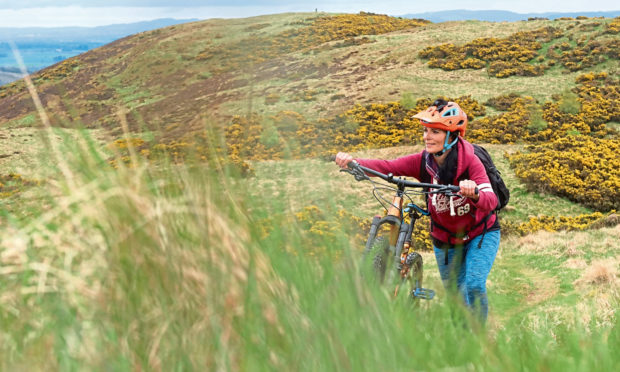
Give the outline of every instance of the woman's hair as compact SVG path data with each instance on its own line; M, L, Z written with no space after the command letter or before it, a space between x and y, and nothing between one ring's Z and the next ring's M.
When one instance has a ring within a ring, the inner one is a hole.
M439 167L439 174L438 174L440 181L444 184L450 184L454 179L456 175L458 158L458 146L453 146L447 155L443 165ZM454 140L457 135L458 137L458 132L453 132L451 135L451 140Z

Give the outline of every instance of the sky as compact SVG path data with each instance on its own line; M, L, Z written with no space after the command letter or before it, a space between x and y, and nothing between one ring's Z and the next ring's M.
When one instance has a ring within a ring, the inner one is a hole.
M559 2L555 0L392 0L302 0L298 1L284 0L96 0L0 0L0 27L51 27L74 26L92 27L111 24L128 23L164 18L188 19L193 18L205 19L212 18L232 18L288 12L310 12L315 10L329 12L357 13L363 11L393 15L461 9L474 10L504 10L522 13L599 11L620 10L620 2L616 0L566 0Z

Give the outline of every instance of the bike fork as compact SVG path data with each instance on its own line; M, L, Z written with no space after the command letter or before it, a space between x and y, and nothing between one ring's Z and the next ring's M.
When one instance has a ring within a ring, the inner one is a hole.
M400 273L402 268L401 259L401 252L403 248L407 235L408 229L408 225L403 223L400 227L396 241L394 246L393 257L393 269L389 271L388 278L388 283L394 283L395 276ZM392 248L392 244L390 244L390 248Z
M364 251L362 255L362 261L363 263L367 255L370 251L372 247L373 242L375 239L378 231L379 223L382 217L378 216L374 216L372 220L368 237Z

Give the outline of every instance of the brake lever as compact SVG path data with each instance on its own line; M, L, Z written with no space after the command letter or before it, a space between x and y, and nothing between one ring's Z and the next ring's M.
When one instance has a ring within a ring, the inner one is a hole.
M358 181L368 180L369 178L361 169L357 168L349 168L345 169L340 169L340 172L345 172L350 174L354 176L357 182Z
M441 189L436 189L432 191L429 191L428 194L443 194L448 197L455 197L464 198L462 195L453 193L452 191L447 192L445 191L450 190L447 188L439 188Z

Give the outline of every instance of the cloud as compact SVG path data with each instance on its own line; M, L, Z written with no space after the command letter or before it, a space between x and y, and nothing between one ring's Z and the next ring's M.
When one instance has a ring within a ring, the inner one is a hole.
M440 2L432 2L420 0L296 0L168 0L0 0L0 27L46 27L79 26L89 27L110 24L127 23L164 18L186 19L191 18L205 19L212 18L235 18L289 12L311 12L317 9L324 12L341 13L356 13L363 11L393 15L399 15L457 9L480 10L505 10L520 13L538 13L554 11L569 12L618 10L617 0L599 0L595 3L584 0L565 0L559 6L556 0L444 0Z
M85 7L143 7L147 8L160 7L207 7L211 6L240 7L273 6L282 6L291 4L291 0L186 0L91 0L87 1L81 0L0 0L0 9L15 9L74 6Z
M595 2L588 0L565 0L559 4L556 0L445 0L438 2L433 2L418 0L385 0L381 1L371 0L299 0L295 1L287 0L121 0L0 0L0 9L19 9L76 6L86 8L122 7L147 8L204 8L211 7L216 8L241 9L256 8L273 9L275 13L280 9L312 9L316 8L328 11L358 11L364 9L380 13L399 14L410 12L435 11L457 9L482 10L507 10L520 12L575 11L589 11L616 10L620 8L616 0L599 0Z
M24 27L63 27L70 26L89 27L145 21L163 18L188 19L229 18L248 17L263 14L281 13L292 9L273 9L279 7L188 7L184 8L142 7L86 7L70 6L66 7L32 8L22 9L0 9L0 28L7 27L15 28ZM311 11L310 7L305 11Z

